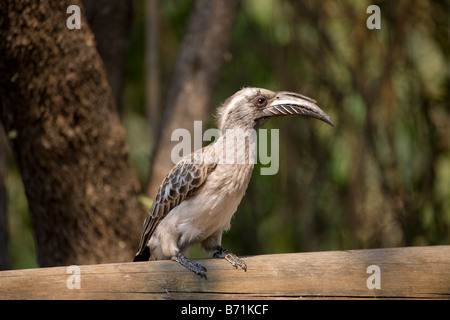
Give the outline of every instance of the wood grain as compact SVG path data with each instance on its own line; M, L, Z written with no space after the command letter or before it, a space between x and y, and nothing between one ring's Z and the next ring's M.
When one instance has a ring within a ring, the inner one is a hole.
M450 299L450 246L432 246L428 247L416 247L339 251L264 255L245 257L248 268L247 272L236 270L224 260L212 259L198 259L208 270L208 280L203 280L173 261L162 261L79 266L80 289L69 289L66 283L73 284L74 275L64 267L4 271L0 273L0 299L323 299L378 299L383 298L394 299L398 298L419 299ZM380 289L368 289L367 280L373 273L367 273L367 268L373 264L380 268Z

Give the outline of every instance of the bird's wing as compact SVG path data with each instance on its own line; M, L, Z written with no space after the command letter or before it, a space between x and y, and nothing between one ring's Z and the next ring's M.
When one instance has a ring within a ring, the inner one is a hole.
M172 209L180 204L184 200L192 196L203 184L206 180L208 175L216 168L217 161L213 147L207 146L183 158L173 167L160 186L148 215L143 226L143 230L138 251L136 257L142 254L146 248L148 242L159 223Z

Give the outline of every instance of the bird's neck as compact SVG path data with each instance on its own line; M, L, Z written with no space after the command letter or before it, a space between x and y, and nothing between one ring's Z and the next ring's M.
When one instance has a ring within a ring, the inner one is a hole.
M216 152L219 157L219 162L226 164L232 165L236 164L241 165L248 165L252 168L256 161L256 144L257 138L256 131L252 129L249 130L237 128L235 129L228 129L221 133L221 134L215 145Z
M217 162L217 166L214 172L222 178L221 182L224 190L227 190L227 194L234 194L242 197L249 183L256 160L256 133L241 131L229 131L222 134L213 146Z

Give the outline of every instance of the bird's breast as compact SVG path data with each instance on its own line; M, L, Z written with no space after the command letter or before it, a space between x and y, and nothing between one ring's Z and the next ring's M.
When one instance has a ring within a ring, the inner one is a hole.
M190 243L202 241L217 231L229 230L231 219L243 197L252 173L253 165L234 165L231 169L228 165L218 164L215 170L208 176L207 180L200 190L193 196L172 210L171 214L176 215L178 220L177 227L180 237L180 243Z

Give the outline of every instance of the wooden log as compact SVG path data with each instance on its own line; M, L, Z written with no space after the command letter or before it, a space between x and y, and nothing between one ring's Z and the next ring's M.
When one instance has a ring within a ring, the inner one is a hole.
M208 280L202 279L173 261L162 261L92 265L4 271L0 272L0 299L322 299L370 299L374 298L441 299L450 299L450 246L430 246L380 249L278 254L244 257L248 267L247 272L234 269L227 261L216 259L201 259L197 260L207 268Z

